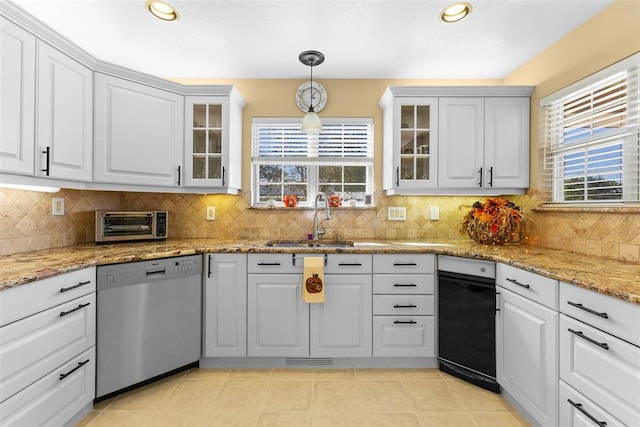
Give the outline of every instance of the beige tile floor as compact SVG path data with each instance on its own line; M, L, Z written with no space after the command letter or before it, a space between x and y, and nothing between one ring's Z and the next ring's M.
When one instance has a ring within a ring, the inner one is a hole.
M370 369L292 369L240 370L192 369L96 404L93 411L84 418L79 425L89 427L154 426L302 426L380 426L515 427L528 426L527 422L503 397L476 387L434 369L396 369L392 370Z

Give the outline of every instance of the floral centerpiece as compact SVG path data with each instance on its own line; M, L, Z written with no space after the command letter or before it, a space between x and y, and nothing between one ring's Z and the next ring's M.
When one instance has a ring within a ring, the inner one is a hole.
M461 232L477 242L485 244L500 245L511 242L517 242L521 240L522 236L522 215L519 207L513 203L501 198L488 198L482 203L478 201L474 203L472 208L465 216L462 223Z

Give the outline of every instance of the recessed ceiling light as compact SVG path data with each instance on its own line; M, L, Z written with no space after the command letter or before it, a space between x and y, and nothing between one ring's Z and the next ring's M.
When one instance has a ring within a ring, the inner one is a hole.
M165 21L174 21L178 19L178 15L177 11L174 7L167 3L163 1L155 0L148 0L145 4L146 9L153 15L158 18Z
M446 23L450 23L457 22L461 20L471 13L472 7L469 3L463 2L455 3L448 6L443 10L440 17L442 21Z

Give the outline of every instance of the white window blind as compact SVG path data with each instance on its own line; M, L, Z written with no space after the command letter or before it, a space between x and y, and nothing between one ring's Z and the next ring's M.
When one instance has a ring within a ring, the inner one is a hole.
M637 203L640 199L640 53L566 89L541 101L541 134L544 159L543 164L543 184L548 190L548 202L572 204Z
M318 136L309 136L300 130L301 119L282 119L254 118L253 123L253 152L252 157L254 164L299 164L304 157L303 163L314 164L332 164L336 163L354 165L373 164L373 120L369 118L348 118L332 119L322 118L323 128Z

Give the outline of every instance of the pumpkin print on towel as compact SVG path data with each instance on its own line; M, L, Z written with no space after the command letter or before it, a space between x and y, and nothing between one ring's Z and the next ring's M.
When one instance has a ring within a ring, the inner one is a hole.
M318 276L319 275L314 273L311 277L307 278L306 283L306 288L307 292L312 294L315 293L319 293L321 292L323 288L323 284L322 279Z

